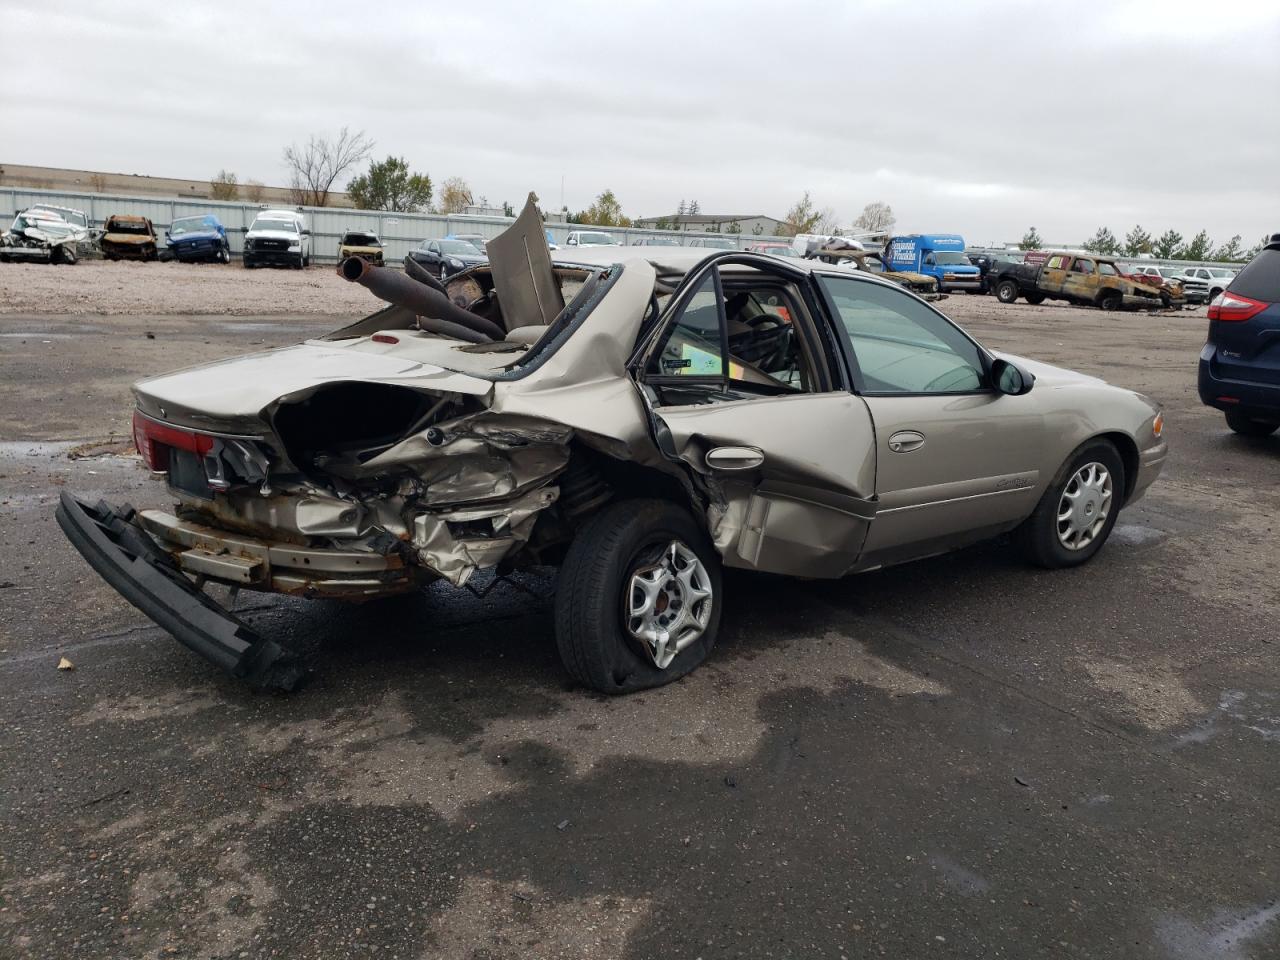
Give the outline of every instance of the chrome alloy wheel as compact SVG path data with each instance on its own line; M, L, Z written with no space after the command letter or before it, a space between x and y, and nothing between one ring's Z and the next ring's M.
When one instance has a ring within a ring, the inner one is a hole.
M679 652L693 643L702 635L710 620L714 602L711 580L704 565L693 550L680 540L671 540L656 562L639 568L631 575L624 600L624 615L629 633L638 641L657 668L666 669Z
M1112 475L1100 462L1091 462L1080 467L1071 478L1064 489L1057 512L1057 531L1060 543L1069 550L1076 551L1083 549L1093 542L1104 528L1110 512L1113 496Z

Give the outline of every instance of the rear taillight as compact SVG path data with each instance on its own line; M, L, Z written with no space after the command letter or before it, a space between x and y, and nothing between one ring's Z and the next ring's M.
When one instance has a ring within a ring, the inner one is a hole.
M1233 322L1247 321L1267 308L1270 304L1266 302L1253 299L1239 294L1228 292L1222 292L1211 303L1208 310L1208 316L1210 320Z
M175 427L155 421L135 410L132 423L135 445L145 464L154 472L167 472L169 468L169 449L178 449L194 453L202 457L213 449L214 437Z

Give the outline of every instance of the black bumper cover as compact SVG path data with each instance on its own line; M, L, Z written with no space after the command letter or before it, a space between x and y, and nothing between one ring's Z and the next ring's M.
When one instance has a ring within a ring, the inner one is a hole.
M69 541L108 584L182 644L256 688L293 691L306 675L300 658L256 633L252 628L199 590L134 521L135 511L128 504L117 508L103 501L92 507L64 491L54 515Z

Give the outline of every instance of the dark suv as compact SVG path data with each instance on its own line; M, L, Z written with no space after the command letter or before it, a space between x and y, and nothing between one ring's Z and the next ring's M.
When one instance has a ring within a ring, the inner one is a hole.
M1211 303L1208 313L1210 321L1207 342L1200 355L1198 386L1202 403L1224 411L1228 426L1240 435L1266 437L1280 427L1280 234L1274 234L1269 242Z

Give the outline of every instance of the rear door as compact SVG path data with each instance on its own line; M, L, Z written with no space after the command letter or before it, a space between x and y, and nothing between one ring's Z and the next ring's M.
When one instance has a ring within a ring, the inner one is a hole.
M937 310L898 288L856 277L821 275L819 281L847 339L855 385L871 412L876 438L876 514L858 567L891 563L944 550L1012 526L1034 510L1043 445L1044 424L1039 404L1033 396L1006 396L991 389L988 382L989 356Z
M874 513L875 435L867 405L849 389L832 330L817 319L823 315L807 274L765 256L735 254L713 259L689 276L633 362L633 370L650 406L658 446L669 459L680 461L709 500L708 522L715 543L727 565L800 576L836 578L855 564Z
M1280 385L1280 246L1273 245L1259 252L1235 277L1221 296L1219 317L1230 317L1253 313L1245 319L1215 319L1210 321L1209 342L1217 347L1212 364L1214 375L1221 379ZM1265 304L1262 309L1252 312L1256 304Z

